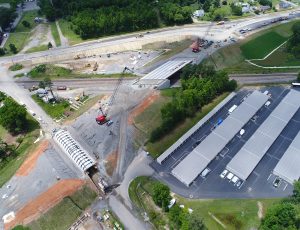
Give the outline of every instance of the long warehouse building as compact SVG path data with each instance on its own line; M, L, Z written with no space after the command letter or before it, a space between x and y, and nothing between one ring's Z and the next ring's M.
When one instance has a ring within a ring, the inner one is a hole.
M292 142L289 147L286 151L283 156L277 164L273 171L273 173L288 182L292 184L294 183L292 182L299 180L300 176L300 132L299 132Z
M300 105L300 93L294 90L291 90L263 123L241 149L232 159L225 168L241 179L246 180L271 146L280 134L297 111Z
M229 95L220 103L203 118L194 126L179 139L162 154L157 158L157 162L160 164L161 164L170 156L171 156L174 151L175 151L184 143L196 132L205 124L222 108L235 97L236 93L233 92Z
M235 110L213 131L185 158L172 170L172 174L179 180L187 186L189 186L207 166L241 129L257 112L264 104L268 100L268 96L258 91L255 91L243 101L239 107Z

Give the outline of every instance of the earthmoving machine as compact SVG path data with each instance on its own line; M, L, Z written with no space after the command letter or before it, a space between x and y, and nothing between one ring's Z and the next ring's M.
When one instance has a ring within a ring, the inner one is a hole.
M98 67L98 63L97 62L94 64L93 71L97 71Z
M197 39L197 40L193 42L191 46L190 46L192 50L192 52L196 53L200 52L200 38Z
M116 95L120 86L125 75L126 70L127 71L134 72L127 67L125 67L122 72L120 78L119 78L117 83L114 89L113 93L110 98L108 104L109 108L104 112L100 105L100 108L99 106L100 115L96 117L96 121L99 125L103 125L103 124L107 123L107 125L110 125L112 123L108 117L107 116L109 109L113 104L115 100Z

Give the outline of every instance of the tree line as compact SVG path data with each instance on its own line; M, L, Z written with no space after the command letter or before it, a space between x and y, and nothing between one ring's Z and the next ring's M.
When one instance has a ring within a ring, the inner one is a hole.
M71 22L71 28L75 33L79 35L84 39L125 32L130 32L160 27L160 20L163 24L170 25L188 23L192 22L191 16L192 12L191 4L197 2L194 0L162 0L158 1L148 0L113 0L109 1L105 0L52 0L53 5L47 0L40 0L39 5L43 14L51 21L53 21L58 18L63 18Z
M159 182L156 182L153 187L153 191L152 198L154 202L157 206L161 207L164 212L167 212L168 217L170 221L169 223L170 227L170 229L181 230L205 230L207 229L204 224L202 219L199 215L199 213L195 212L190 213L184 208L180 208L178 204L175 203L170 209L168 207L172 198L170 194L170 190L168 186ZM150 219L151 217L151 212L150 214Z
M262 221L260 228L262 230L277 230L284 229L293 230L300 229L300 209L299 211L300 203L300 182L296 181L294 184L293 194L289 197L284 199L280 202L272 206L268 209L264 218Z
M287 51L293 54L296 58L300 58L300 22L296 22L292 27L292 33L293 33L291 37L288 41L287 46Z
M182 88L176 94L171 102L164 105L161 109L162 122L159 127L152 131L150 138L150 142L155 142L170 132L179 124L189 117L193 117L196 112L200 111L203 106L209 103L220 94L227 91L233 91L237 86L236 80L229 80L227 72L221 71L217 71L211 66L201 65L203 64L195 65L190 64L183 68L182 72L180 75Z
M26 118L27 114L26 108L20 105L10 97L6 96L4 93L0 92L0 105L1 103L0 112L0 125L4 127L7 130L13 135L26 132L30 127L30 122L28 118L27 117Z

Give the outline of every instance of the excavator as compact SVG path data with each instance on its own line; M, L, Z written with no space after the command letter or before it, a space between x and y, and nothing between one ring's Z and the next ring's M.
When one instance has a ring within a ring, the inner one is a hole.
M99 114L96 118L96 122L100 125L107 124L108 126L113 123L112 122L107 116L108 112L109 112L109 108L112 106L114 102L119 88L125 75L125 72L128 71L132 72L133 74L133 71L127 67L125 67L122 72L120 78L119 78L117 83L115 87L112 95L109 100L108 105L110 107L105 111L107 112L103 112L103 108L102 110L101 106L99 107L100 115Z

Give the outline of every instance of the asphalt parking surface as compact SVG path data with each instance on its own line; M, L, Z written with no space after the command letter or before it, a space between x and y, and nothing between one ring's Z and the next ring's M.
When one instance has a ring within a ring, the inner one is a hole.
M289 88L277 87L269 87L261 89L262 93L267 89L271 95L270 99L271 103L268 107L264 106L256 113L257 119L252 119L242 128L246 131L242 137L238 134L234 137L218 155L207 167L212 171L204 178L198 176L194 182L188 188L171 174L172 169L186 156L190 153L195 146L211 132L212 127L216 124L219 118L225 119L228 113L228 109L234 104L239 105L244 97L252 91L246 90L242 90L216 114L198 131L183 145L179 148L161 165L154 161L151 164L157 173L153 176L168 184L173 191L185 197L194 198L256 198L279 197L284 197L291 194L293 187L283 180L278 188L273 187L273 182L276 178L272 171L300 129L300 109L297 112L270 148L246 181L241 184L241 186L237 187L227 179L223 179L219 176L229 162L242 147L280 102L289 91Z

